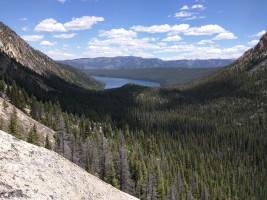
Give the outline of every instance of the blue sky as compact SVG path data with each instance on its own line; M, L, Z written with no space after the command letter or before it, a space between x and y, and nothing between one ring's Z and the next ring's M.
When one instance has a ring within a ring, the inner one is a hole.
M54 59L59 60L89 57L135 56L160 58L165 60L182 59L234 58L239 57L242 53L256 44L261 36L267 29L267 0L261 0L0 0L0 20L13 29L33 47L45 53Z

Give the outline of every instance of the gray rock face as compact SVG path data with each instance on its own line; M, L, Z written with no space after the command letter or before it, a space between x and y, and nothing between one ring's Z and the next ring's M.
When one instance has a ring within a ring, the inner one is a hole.
M36 200L49 199L80 200L78 199L102 200L125 200L123 199L135 200L136 198L120 191L110 185L103 182L99 179L89 174L81 168L55 153L44 148L35 146L17 139L10 135L0 130L0 199L32 199Z
M259 42L255 47L250 49L244 53L241 57L232 64L229 66L228 70L232 70L247 71L251 73L264 71L265 70L267 69L267 33L265 33L261 38Z

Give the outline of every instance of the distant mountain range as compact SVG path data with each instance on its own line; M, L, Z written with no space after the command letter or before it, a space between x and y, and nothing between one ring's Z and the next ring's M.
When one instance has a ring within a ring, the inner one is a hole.
M88 58L84 58L71 60L57 61L63 64L67 64L81 69L124 69L147 68L166 67L177 68L181 67L194 68L204 68L221 67L226 66L234 62L234 59L216 59L198 60L200 59L192 60L185 60L187 59L182 60L164 61L160 59L154 58L145 58L130 56L121 56L117 57L108 57Z

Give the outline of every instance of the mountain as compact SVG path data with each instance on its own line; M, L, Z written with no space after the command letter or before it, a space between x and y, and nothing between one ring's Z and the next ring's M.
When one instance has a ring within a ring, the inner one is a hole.
M91 175L76 165L55 153L46 149L22 141L0 130L0 164L1 168L0 179L0 198L3 199L90 199L95 200L99 199L122 200L135 200L136 198L118 190L110 185Z
M41 52L36 50L31 47L21 38L13 31L8 27L1 22L0 23L0 73L2 77L5 77L5 79L17 79L28 82L29 85L33 83L37 83L40 87L46 90L54 90L53 85L47 83L52 79L56 79L64 85L64 81L77 87L81 87L89 89L97 89L101 88L101 83L98 82L84 74L78 70L73 68L72 67L57 63L47 56Z
M131 68L129 69L136 68L146 68L169 67L183 67L198 68L221 67L226 66L234 61L231 59L219 59L197 60L182 60L164 61L160 59L154 58L145 58L129 56L122 56L118 57L114 57L110 58L106 57L92 58L84 58L72 60L57 61L61 63L70 65L78 68L85 69L119 69L123 68L126 69Z
M267 67L267 33L265 33L261 38L258 44L253 48L252 48L247 51L238 59L228 67L228 70L242 71L259 72L266 71Z

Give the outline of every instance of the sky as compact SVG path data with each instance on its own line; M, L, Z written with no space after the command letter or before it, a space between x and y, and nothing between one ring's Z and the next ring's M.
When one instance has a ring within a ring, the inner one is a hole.
M0 0L0 20L12 29L32 46L56 60L83 58L127 56L137 56L147 58L159 58L165 60L190 59L233 58L237 58L259 41L260 37L267 29L267 0Z

